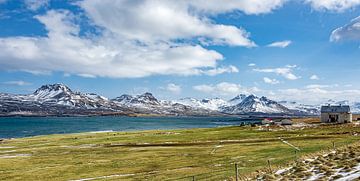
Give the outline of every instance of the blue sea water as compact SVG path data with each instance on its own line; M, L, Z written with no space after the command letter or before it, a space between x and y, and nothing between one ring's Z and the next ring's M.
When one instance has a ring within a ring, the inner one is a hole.
M105 131L124 131L147 130L179 129L190 128L205 128L222 126L237 125L244 123L248 123L257 122L257 120L247 120L231 117L130 117L108 116L100 116L98 117L0 117L0 138L14 138L41 135L57 134L86 132Z

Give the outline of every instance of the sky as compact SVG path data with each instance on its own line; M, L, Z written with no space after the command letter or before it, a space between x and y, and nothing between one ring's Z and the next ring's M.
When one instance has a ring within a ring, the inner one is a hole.
M360 0L211 0L178 1L173 0L0 0L0 92L19 94L29 94L44 84L63 83L75 91L96 93L111 98L125 94L139 94L150 92L160 99L177 99L185 97L229 99L239 94L253 94L279 100L297 101L304 103L322 103L329 99L340 100L360 101L360 87L358 83L360 70Z

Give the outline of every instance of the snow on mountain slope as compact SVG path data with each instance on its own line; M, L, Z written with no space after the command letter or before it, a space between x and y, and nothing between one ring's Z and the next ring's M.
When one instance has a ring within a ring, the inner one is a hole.
M26 95L14 95L4 94L0 95L0 100L2 102L10 107L18 107L18 109L23 109L30 110L32 109L31 105L33 105L34 109L40 108L45 110L47 109L56 110L61 108L54 108L57 107L61 107L71 109L110 109L111 103L105 98L101 96L94 94L85 94L77 92L74 92L69 88L63 84L53 84L49 85L44 85L37 89L34 93Z
M260 98L254 95L249 95L241 102L238 104L231 106L226 107L222 107L222 112L225 112L231 114L255 113L267 113L271 114L278 113L291 113L289 109L275 101L269 99L265 97Z
M78 92L74 92L69 88L63 84L53 84L51 85L43 85L32 94L28 95L28 97L34 99L34 101L38 101L45 104L67 106L75 108L92 109L103 107L107 107L107 99L95 94L85 94Z
M219 98L209 99L204 99L200 100L192 98L184 98L172 102L177 103L185 105L192 107L204 109L207 109L215 111L219 110L220 107L224 106L228 106L229 104L228 102Z
M248 96L244 94L240 94L235 97L229 100L228 103L231 105L236 105L242 102L242 101Z
M140 95L134 96L125 94L111 100L120 105L131 106L136 106L138 107L150 105L160 105L160 102L150 93L146 92L146 93Z
M291 110L300 114L302 113L303 114L315 115L320 114L320 105L310 105L298 103L294 101L280 101L277 103L279 103L284 106Z
M0 93L0 112L23 111L36 111L45 112L50 111L55 112L74 111L78 110L83 112L88 110L101 111L124 111L134 113L164 114L179 115L201 115L220 114L224 113L229 114L247 114L258 113L273 114L278 113L296 115L316 115L321 114L319 110L322 105L329 104L345 104L350 105L352 113L360 113L360 102L341 101L329 100L320 105L308 105L295 102L283 101L277 102L264 97L258 97L254 95L248 95L240 94L233 98L227 101L219 98L205 99L184 98L175 101L159 100L150 93L146 93L135 96L125 94L119 97L110 100L97 94L89 93L74 92L64 84L43 85L33 93L25 95L19 95Z
M197 107L190 106L185 104L182 104L178 102L162 100L159 100L152 95L152 94L147 92L143 94L135 96L125 94L121 96L111 100L119 106L124 106L132 109L136 112L143 113L160 114L181 115L205 115L214 114L214 112L210 110Z

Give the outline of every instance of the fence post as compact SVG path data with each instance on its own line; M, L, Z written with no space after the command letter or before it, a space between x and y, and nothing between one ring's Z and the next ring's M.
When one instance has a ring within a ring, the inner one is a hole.
M335 142L332 142L333 148L333 149L337 148L335 146Z
M270 172L272 172L270 160L267 160L268 164L268 165Z
M192 181L195 181L195 176L192 176Z
M239 164L235 163L235 169L236 177L236 181L239 181L238 172L238 165Z

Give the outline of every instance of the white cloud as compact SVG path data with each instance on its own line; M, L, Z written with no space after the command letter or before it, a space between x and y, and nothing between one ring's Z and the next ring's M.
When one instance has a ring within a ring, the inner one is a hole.
M217 24L207 18L206 14L201 16L197 13L212 9L209 7L203 8L204 4L200 4L190 1L161 1L151 0L135 1L127 0L129 1L97 0L85 0L79 4L94 21L97 25L102 27L119 36L129 39L147 43L157 41L172 42L172 40L182 39L197 38L200 43L209 44L214 44L240 46L251 47L256 46L255 43L248 39L249 35L244 29L229 25ZM228 11L232 11L238 9L234 6L224 8L219 11L214 11L214 13L220 13ZM219 1L210 2L203 2L207 4L219 3Z
M214 85L212 84L204 84L193 86L193 88L194 90L209 94L211 94L217 96L233 96L240 93L244 93L246 94L253 93L261 91L261 90L256 87L253 87L249 88L243 87L239 84L232 83L228 82L222 82Z
M253 67L257 65L255 63L251 63L247 65L250 67Z
M31 83L20 80L18 81L8 81L3 83L9 85L23 86L32 85Z
M305 0L305 2L310 4L315 10L327 10L332 11L341 12L348 9L353 8L360 5L360 0Z
M45 7L49 6L49 0L24 0L24 2L27 8L33 11L35 11L43 7Z
M227 67L222 67L206 70L201 70L200 72L203 74L213 76L220 74L227 73L235 73L239 72L238 68L234 66L229 66Z
M1 69L10 70L19 70L39 73L43 72L62 71L69 74L109 77L143 77L156 74L167 75L171 74L176 75L197 75L204 74L213 75L228 72L238 72L237 68L233 66L229 66L217 67L217 62L223 59L222 55L215 51L206 49L199 45L183 44L178 44L170 42L154 42L140 43L106 30L102 36L94 38L84 37L79 36L80 27L73 23L74 15L67 11L57 11L51 10L44 15L35 17L42 23L43 23L48 31L47 37L18 37L0 38L0 59Z
M301 77L297 76L293 73L293 69L296 68L296 65L286 65L288 66L277 68L267 68L263 69L257 68L252 70L256 72L270 73L274 73L284 77L285 78L289 80L296 80L300 78Z
M267 45L267 47L275 47L284 48L288 46L293 42L289 40L284 40L286 41L282 41L274 42L272 43Z
M265 83L270 84L274 84L272 85L278 84L281 82L275 79L271 79L267 77L264 77L263 79Z
M179 2L191 4L190 5L190 6L195 7L196 11L214 14L216 14L230 12L238 10L243 12L246 14L261 14L270 13L274 10L279 8L288 0L232 0L227 0L225 4L222 0L214 0L210 1L206 0L196 0L198 1L184 0L186 1L181 1Z
M360 39L360 15L359 17L352 19L350 23L338 28L331 32L330 41L334 42L350 40L359 41Z
M177 94L179 94L180 93L182 89L180 85L172 84L174 83L171 83L167 84L167 85L165 89L170 92Z
M319 77L317 75L313 75L309 77L311 78L309 79L314 80L319 80Z
M122 1L102 0L85 0L75 3L85 10L85 15L89 17L91 25L98 29L100 33L80 35L81 26L78 22L78 17L67 10L50 10L45 14L34 17L43 24L48 32L46 36L26 37L21 36L0 38L0 69L24 71L34 73L50 73L55 71L89 77L111 77L115 78L130 77L144 77L154 75L215 75L223 73L235 73L239 70L233 65L222 65L217 63L224 58L219 52L204 47L210 44L249 47L257 46L254 42L249 39L250 34L244 28L217 23L210 18L217 14L239 11L249 14L259 14L268 13L282 6L285 0L258 0L230 1L226 3L219 1L166 1L146 0L134 1L126 0ZM31 10L46 6L48 1L37 1L29 0Z

